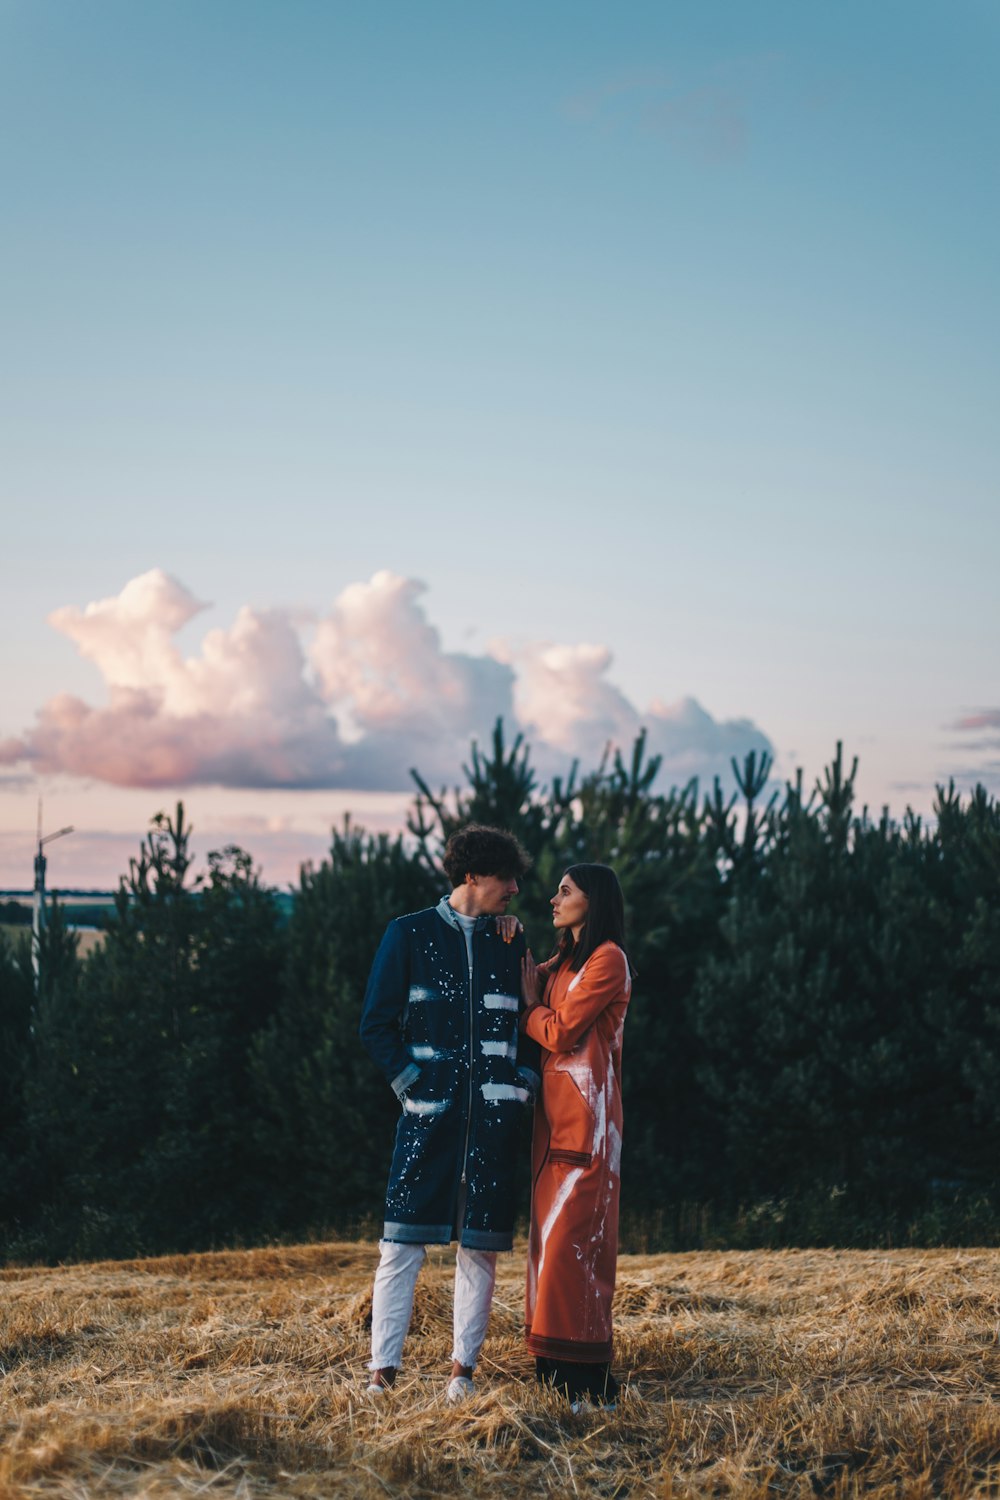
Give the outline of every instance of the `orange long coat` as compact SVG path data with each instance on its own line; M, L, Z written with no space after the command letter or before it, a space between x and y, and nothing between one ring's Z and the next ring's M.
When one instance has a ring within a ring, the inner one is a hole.
M564 963L547 982L543 1003L526 1013L524 1028L542 1047L542 1085L536 1109L533 1142L533 1183L526 1300L527 1348L538 1357L587 1363L609 1363L612 1356L612 1308L618 1245L619 1174L623 1119L621 1097L621 1038L632 981L626 955L615 943L600 945L576 974Z

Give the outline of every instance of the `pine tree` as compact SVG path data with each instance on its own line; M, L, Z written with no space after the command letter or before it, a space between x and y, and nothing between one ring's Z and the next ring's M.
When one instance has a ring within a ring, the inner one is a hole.
M260 1214L250 1141L252 1119L246 1067L250 1037L265 1023L276 1001L280 968L279 914L273 896L260 885L247 855L233 848L210 856L208 879L191 879L190 833L180 804L174 818L159 814L120 886L104 941L77 971L71 1004L63 996L40 1007L29 1099L30 1126L46 1189L41 1221L50 1254L122 1254L201 1245L253 1229Z
M357 1034L367 977L381 935L391 919L433 903L440 894L440 883L417 852L409 850L401 837L371 836L345 822L343 831L334 831L329 861L303 871L287 935L288 950L278 1010L252 1046L253 1076L259 1116L254 1139L270 1205L269 1225L284 1232L353 1221L379 1213L398 1103L364 1052Z
M28 1162L30 1139L26 1118L26 1091L29 1075L34 1001L29 930L12 945L0 931L0 1235L8 1247L18 1239L35 1206L37 1189Z

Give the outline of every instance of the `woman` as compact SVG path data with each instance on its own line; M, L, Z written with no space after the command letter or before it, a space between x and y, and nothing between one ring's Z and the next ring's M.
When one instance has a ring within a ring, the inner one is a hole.
M596 1402L613 1404L618 1386L611 1373L612 1341L611 1309L616 1273L622 1112L620 1080L622 1030L634 972L624 946L624 902L615 872L603 864L578 864L567 869L551 902L558 945L550 961L537 967L529 954L523 962L524 1030L542 1045L542 1078L533 1139L533 1183L526 1300L527 1345L536 1358L537 1377L562 1389L576 1411Z

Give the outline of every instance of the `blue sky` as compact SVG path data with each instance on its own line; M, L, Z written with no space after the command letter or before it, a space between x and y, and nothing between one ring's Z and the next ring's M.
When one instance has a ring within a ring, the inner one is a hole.
M121 661L46 622L52 611L118 598L129 581L160 570L209 609L197 614L154 588L141 606L186 614L175 638L186 660L201 661L207 631L231 632L241 609L295 620L306 677L322 676L324 712L382 753L392 735L457 768L456 742L504 695L494 660L505 662L522 718L558 759L629 719L610 685L640 720L694 698L705 714L702 774L729 756L736 720L774 747L781 770L816 774L839 736L860 755L863 798L929 808L936 778L1000 777L996 725L957 731L958 720L997 712L996 622L998 319L997 75L1000 11L983 0L954 3L354 5L307 3L15 3L0 4L3 185L3 701L0 738L25 749L0 775L0 881L16 882L38 790L80 825L79 872L93 850L94 878L175 789L207 829L241 836L282 878L347 803L391 821L399 785L296 789L301 770L250 769L237 741L260 733L250 718L203 756L169 760L177 786L115 761L114 775L35 719L60 694L75 694L99 717ZM311 636L347 590L380 572L426 585L385 633L391 588L338 615L320 670ZM356 696L374 673L391 697L392 663L424 621L440 633L439 651L414 663L408 712ZM163 685L145 656L152 714L172 744L192 702ZM468 712L416 722L422 671L428 702L459 674ZM289 707L259 670L268 734L293 711L315 728L316 702ZM350 684L330 664L354 628L373 636ZM604 667L542 655L545 643L607 648ZM130 728L107 714L89 726L127 746ZM661 718L668 749L681 711Z

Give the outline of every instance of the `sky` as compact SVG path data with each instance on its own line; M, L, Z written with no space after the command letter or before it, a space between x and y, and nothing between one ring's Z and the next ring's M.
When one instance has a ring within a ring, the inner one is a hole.
M432 783L455 785L472 738L486 739L497 716L526 735L542 781L646 729L666 786L721 775L750 749L770 751L776 780L819 777L840 739L858 761L859 802L929 814L938 781L1000 789L997 562L1000 214L998 210L1000 11L993 0L755 0L351 5L308 0L0 0L0 496L0 887L29 886L38 796L47 830L76 828L50 850L50 885L113 887L155 813L183 799L199 850L241 842L273 883L289 883L348 811L369 829L400 827L417 766Z

